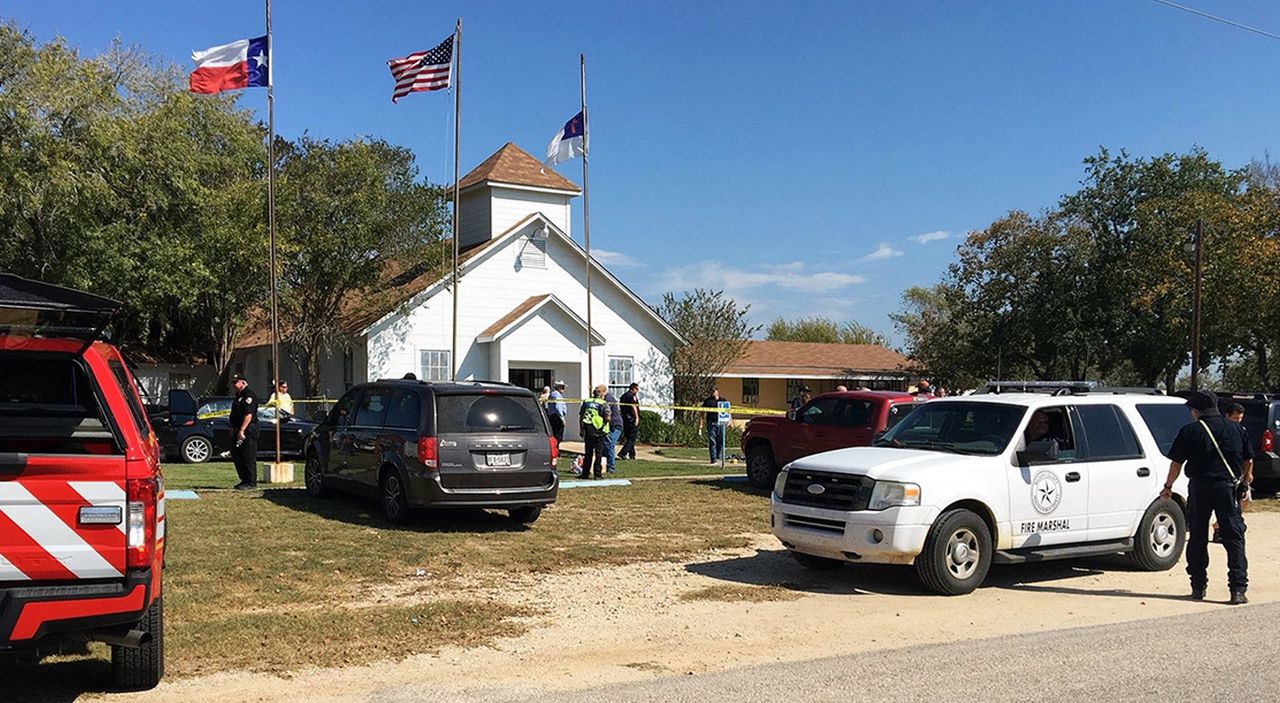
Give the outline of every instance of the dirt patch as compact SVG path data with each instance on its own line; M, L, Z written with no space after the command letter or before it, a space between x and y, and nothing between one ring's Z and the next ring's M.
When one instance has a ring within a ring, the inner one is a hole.
M740 585L714 585L680 594L680 599L686 601L758 602L785 601L800 599L803 595L792 587L781 585L746 586Z
M526 613L511 622L525 631L481 647L443 647L438 653L339 669L307 668L280 675L235 672L168 682L144 697L148 701L296 700L321 701L369 700L389 691L409 700L444 694L501 690L509 698L765 662L801 660L903 646L1043 631L1207 611L1226 607L1225 568L1221 548L1212 544L1209 601L1186 601L1187 581L1181 567L1155 573L1132 571L1120 558L995 567L985 586L971 595L951 598L924 593L909 569L890 567L845 568L832 572L808 572L787 556L771 535L754 535L748 548L710 552L678 563L658 561L541 574L519 573L503 582L467 592L468 599L502 604ZM1251 602L1280 601L1280 513L1250 515ZM686 599L683 594L710 589L771 587L788 590L796 600L764 602Z

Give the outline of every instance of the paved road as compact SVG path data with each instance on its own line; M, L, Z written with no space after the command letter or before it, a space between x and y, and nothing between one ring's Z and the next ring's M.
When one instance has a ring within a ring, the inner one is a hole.
M1193 615L959 643L913 647L795 663L757 666L704 675L662 678L647 682L548 695L510 689L474 691L454 700L483 701L629 702L802 701L809 703L864 701L1112 701L1272 701L1280 699L1280 655L1275 651L1280 604L1229 608ZM377 692L373 700L418 701L430 691L417 687L398 687Z

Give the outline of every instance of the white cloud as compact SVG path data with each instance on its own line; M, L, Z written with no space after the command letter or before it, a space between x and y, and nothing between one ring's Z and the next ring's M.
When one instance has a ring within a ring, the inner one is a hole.
M762 265L752 270L732 268L713 261L705 261L671 269L658 276L656 283L660 290L678 291L701 287L716 290L723 290L741 300L740 292L765 288L771 288L792 291L833 290L864 283L863 276L841 271L812 271L802 262L791 262L782 264Z
M861 257L860 261L879 261L897 257L903 255L903 251L896 249L885 243L881 243L875 251L865 256Z
M908 237L909 240L919 244L925 244L936 241L947 239L951 237L951 232L947 230L936 230Z
M593 249L591 257L606 266L621 267L637 267L641 265L641 262L634 258L623 253L600 249Z

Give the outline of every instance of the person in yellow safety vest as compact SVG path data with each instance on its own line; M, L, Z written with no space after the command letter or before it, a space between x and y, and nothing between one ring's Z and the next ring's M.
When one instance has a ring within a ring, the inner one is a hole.
M591 479L594 472L594 479L602 479L602 466L605 450L604 442L609 430L610 405L602 400L608 388L602 384L593 389L592 397L584 400L580 410L580 427L585 449L582 464L581 479Z
M267 404L270 407L277 407L291 415L294 414L294 403L288 391L288 384L284 381L280 381L277 386L277 390L271 396Z

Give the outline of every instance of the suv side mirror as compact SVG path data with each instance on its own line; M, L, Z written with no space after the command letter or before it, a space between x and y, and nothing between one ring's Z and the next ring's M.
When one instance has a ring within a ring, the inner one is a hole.
M1027 465L1057 462L1059 447L1055 439L1035 441L1028 443L1025 449L1016 453L1019 465Z
M786 416L788 420L794 421L797 420L796 412L797 411L793 408L787 410Z

